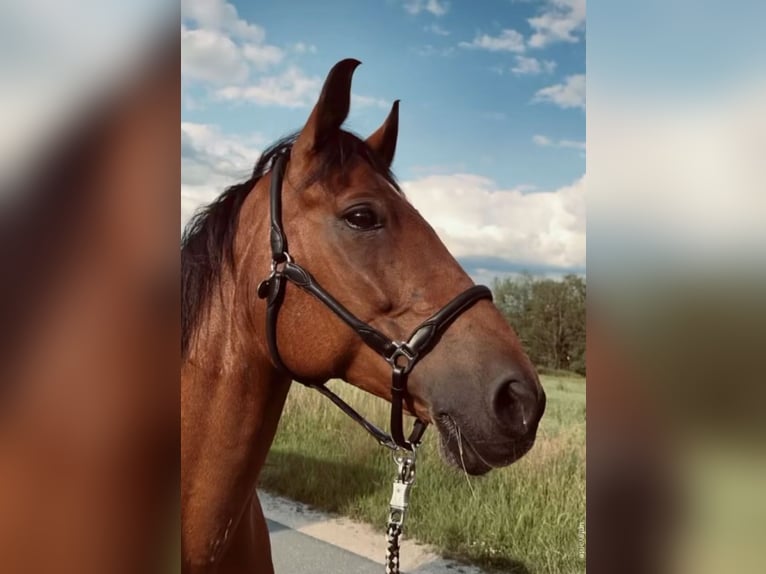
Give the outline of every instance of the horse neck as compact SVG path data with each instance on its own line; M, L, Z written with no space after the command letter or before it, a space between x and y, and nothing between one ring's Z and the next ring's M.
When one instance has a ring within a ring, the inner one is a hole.
M190 345L189 354L182 367L183 378L195 380L212 388L222 385L247 388L250 392L265 400L269 388L283 384L286 380L274 367L268 354L263 332L264 328L259 320L261 316L250 315L247 308L253 301L245 301L241 290L232 286L234 278L230 276L222 279L223 284L221 296L214 292L194 339Z
M250 284L268 269L268 253L260 253L269 246L267 242L259 252L258 238L267 238L266 218L254 211L255 203L263 204L263 197L255 197L261 186L257 186L242 206L241 219L253 224L240 226L235 247L237 271L225 270L209 301L209 305L190 345L188 357L182 366L182 415L185 421L193 421L208 444L235 444L238 452L247 454L248 462L243 461L256 477L271 444L283 408L290 382L288 378L278 373L271 361L265 341L265 320L264 311L255 296L255 286ZM212 435L219 435L216 440L208 442Z

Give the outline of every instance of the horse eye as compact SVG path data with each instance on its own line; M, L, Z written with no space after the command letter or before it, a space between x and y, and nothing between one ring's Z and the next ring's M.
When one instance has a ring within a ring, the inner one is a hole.
M377 228L381 226L380 220L375 212L370 207L359 207L353 209L344 215L343 218L347 225L353 229L364 230L369 230Z

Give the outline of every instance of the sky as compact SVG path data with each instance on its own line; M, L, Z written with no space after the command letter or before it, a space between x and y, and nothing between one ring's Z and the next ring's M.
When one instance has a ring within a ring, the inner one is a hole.
M723 3L701 3L690 0L648 0L638 3L600 1L589 5L588 26L588 244L589 272L601 281L617 275L624 279L619 288L644 289L648 278L661 277L666 281L678 273L725 267L734 278L745 270L765 270L766 246L766 170L763 163L766 146L766 37L763 33L766 3L745 0Z
M428 0L241 2L182 0L182 222L186 221L196 207L213 199L222 189L247 177L260 152L274 140L303 126L329 69L340 59L351 57L363 61L353 77L351 113L344 127L365 137L380 125L395 99L401 99L399 140L393 168L407 195L470 274L481 282L525 270L538 274L554 275L585 271L585 0L490 0L483 2Z

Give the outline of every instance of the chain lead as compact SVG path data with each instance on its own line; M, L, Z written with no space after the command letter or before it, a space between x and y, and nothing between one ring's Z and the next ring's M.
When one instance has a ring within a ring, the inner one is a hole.
M416 450L408 451L400 449L393 453L393 458L397 466L397 472L393 484L387 532L386 559L386 574L399 574L399 539L401 535L405 516L409 503L409 496L412 485L415 479L416 467Z

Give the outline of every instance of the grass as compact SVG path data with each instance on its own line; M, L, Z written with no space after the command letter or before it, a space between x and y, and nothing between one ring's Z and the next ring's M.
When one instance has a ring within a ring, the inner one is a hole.
M498 572L548 574L585 572L585 562L580 556L579 528L585 517L585 379L562 376L542 376L548 400L535 447L522 460L507 468L493 471L483 477L470 477L440 461L436 433L430 428L418 456L418 476L413 489L404 535L433 545L446 556ZM396 470L389 454L325 398L296 384L291 390L279 430L260 479L260 488L303 502L320 509L367 522L383 531L386 524L392 477ZM387 429L389 404L338 381L330 386L372 420Z

